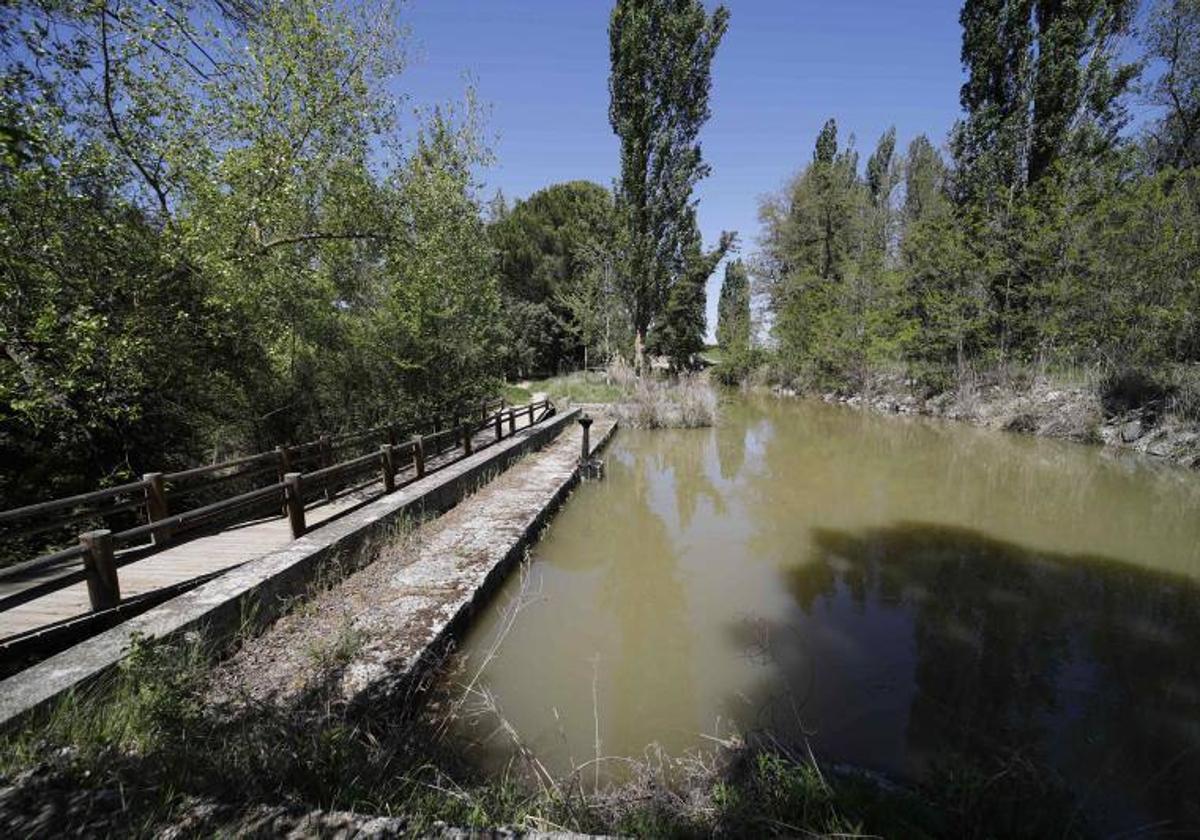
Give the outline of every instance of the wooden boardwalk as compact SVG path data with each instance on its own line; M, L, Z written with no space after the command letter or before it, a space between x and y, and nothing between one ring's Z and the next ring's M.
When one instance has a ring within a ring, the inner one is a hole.
M278 549L293 540L287 518L282 515L233 524L217 532L184 538L162 550L120 565L118 569L121 595L124 600L227 570ZM91 611L86 582L82 581L39 596L0 612L0 641L87 614ZM383 491L382 482L378 481L329 500L314 501L306 506L306 521L310 531L380 495ZM61 567L53 567L22 578L0 581L0 600L19 593L80 566L79 561L67 562ZM431 473L462 456L460 447L426 459L427 471ZM496 439L491 428L475 433L473 448L480 448ZM397 484L412 480L415 474L410 465L396 474ZM126 557L145 553L145 546L118 553L118 565L123 552ZM529 428L529 418L523 417L516 421L516 429Z

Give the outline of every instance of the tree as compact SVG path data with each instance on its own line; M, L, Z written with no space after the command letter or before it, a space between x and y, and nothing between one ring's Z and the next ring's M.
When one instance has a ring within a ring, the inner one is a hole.
M171 469L232 451L258 450L353 424L398 419L436 403L477 398L495 387L498 307L494 257L486 239L472 172L485 159L474 109L437 111L422 120L412 149L399 147L395 107L384 85L405 64L392 2L355 6L325 0L173 3L150 0L87 3L26 1L0 7L0 127L12 126L0 150L0 261L6 281L0 289L0 456L8 468L0 480L0 507L88 489L151 469ZM43 471L63 462L79 466L47 483Z
M1153 156L1158 165L1185 168L1200 164L1200 0L1157 0L1149 16L1146 31L1147 59L1161 63L1163 70L1150 87L1150 101L1165 112L1152 130Z
M1122 99L1137 75L1138 65L1118 61L1121 39L1128 33L1136 6L1135 0L967 0L960 15L963 26L962 60L968 76L960 94L965 116L953 136L956 195L964 216L977 215L981 223L972 229L987 240L969 246L1002 258L983 261L996 272L988 279L994 339L1001 361L1014 355L1027 359L1037 352L1036 287L1028 268L1054 258L1053 252L1031 253L1026 221L1036 215L1043 224L1060 230L1066 220L1048 211L1069 206L1052 198L1064 188L1058 181L1085 176L1116 153L1120 130L1127 119ZM1054 239L1044 227L1033 231L1044 244Z
M510 327L506 368L509 373L556 370L564 363L576 365L592 335L592 313L583 311L584 304L612 283L599 284L592 259L599 253L612 253L615 230L612 194L596 183L575 181L549 186L520 201L489 227L489 237L496 250L501 290L510 317L505 318Z
M909 145L904 161L904 186L903 220L906 225L917 222L938 208L946 201L949 184L947 167L940 154L923 133L917 136Z
M660 318L656 321L648 344L654 352L668 357L674 371L684 371L692 368L699 353L704 349L706 329L706 288L708 279L733 242L723 237L720 248L706 253L702 251L699 232L695 225L694 212L690 211L691 223L683 250L683 269L671 285L666 306Z
M719 297L716 336L719 345L726 355L743 352L749 348L751 336L751 317L749 276L745 265L741 259L727 262Z
M1063 155L1086 160L1111 148L1125 117L1119 102L1137 74L1137 65L1117 63L1118 39L1128 33L1136 7L1134 0L967 0L959 16L963 27L962 62L969 75L959 94L966 118L956 129L954 143L963 196L995 208L1006 208L1019 190L1044 178Z
M633 325L636 364L641 370L648 331L664 310L677 283L694 283L695 254L691 254L695 204L692 194L695 184L708 174L697 136L710 114L708 101L713 57L728 26L729 12L721 5L709 16L700 0L617 0L610 19L610 122L621 143L621 164L617 190L617 213L623 227L622 258L617 284ZM680 288L673 308L677 316L695 305L695 289ZM732 244L732 236L723 236L718 248L699 262L716 264Z
M819 378L838 377L848 369L853 310L846 305L851 284L857 282L867 190L857 175L857 154L852 147L839 150L836 120L828 120L819 134L811 163L785 186L781 194L768 198L759 209L764 231L760 269L768 293L769 307L775 318L774 331L781 353L796 370L807 370Z

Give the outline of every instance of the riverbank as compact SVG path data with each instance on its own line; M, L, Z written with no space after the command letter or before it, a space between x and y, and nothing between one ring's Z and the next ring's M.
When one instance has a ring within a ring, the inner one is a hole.
M813 396L825 402L883 413L926 416L954 420L992 429L1100 445L1138 453L1191 468L1200 468L1200 422L1172 411L1163 391L1140 381L1096 383L1067 382L1044 377L985 375L968 379L952 389L931 393L913 380L897 374L879 374L872 377L865 388L854 390L821 390L809 392L786 386L770 386L771 392L784 397Z

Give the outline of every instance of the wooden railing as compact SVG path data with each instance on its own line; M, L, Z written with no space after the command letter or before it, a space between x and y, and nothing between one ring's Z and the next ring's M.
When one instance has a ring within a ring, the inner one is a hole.
M555 413L549 399L507 409L501 399L482 403L474 421L457 421L446 428L423 435L415 434L403 444L398 439L414 428L388 425L336 436L323 435L316 441L171 473L148 473L140 481L0 512L0 537L41 533L126 512L142 512L145 522L122 530L90 530L80 534L76 545L0 569L0 583L47 573L48 578L0 599L0 611L86 579L93 612L115 606L120 600L116 550L141 544L138 559L165 547L182 532L275 509L288 517L294 539L306 533L305 504L320 496L328 500L380 482L384 494L398 489L397 475L412 466L413 474L406 484L434 471L427 461L461 447L461 456L438 464L438 469L516 433L518 418L526 415L531 426ZM473 437L492 427L495 439L477 446ZM238 483L259 484L238 492ZM179 510L184 499L197 505Z

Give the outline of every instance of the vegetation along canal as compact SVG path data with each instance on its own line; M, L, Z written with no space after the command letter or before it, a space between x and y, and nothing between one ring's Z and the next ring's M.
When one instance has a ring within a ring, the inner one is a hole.
M554 772L566 772L602 754L605 776L622 775L620 757L642 757L653 743L676 755L712 744L711 737L762 730L812 746L818 757L917 782L939 767L1032 768L1065 785L1094 822L1111 829L1187 818L1200 797L1200 492L1193 474L1096 448L918 420L885 418L812 402L736 398L724 403L720 426L703 430L623 431L607 451L606 479L579 488L538 546L525 586L513 576L500 600L524 603L512 624L502 608L487 613L463 644L473 671L485 660L481 679L524 744ZM463 729L477 760L490 767L514 756L513 739L494 726L494 709Z

